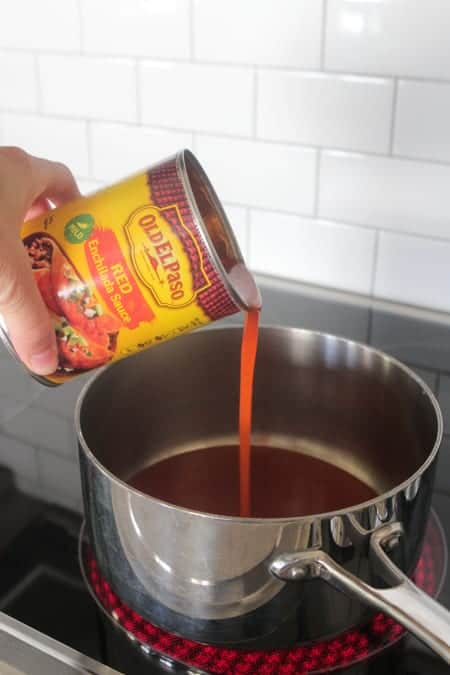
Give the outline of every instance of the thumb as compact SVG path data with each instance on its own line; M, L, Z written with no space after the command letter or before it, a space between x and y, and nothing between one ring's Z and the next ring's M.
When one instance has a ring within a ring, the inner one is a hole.
M19 238L11 237L10 241L2 243L0 254L0 313L4 319L12 342L19 356L30 369L37 374L46 375L55 371L57 366L57 355L56 340L50 317L34 280L28 257Z

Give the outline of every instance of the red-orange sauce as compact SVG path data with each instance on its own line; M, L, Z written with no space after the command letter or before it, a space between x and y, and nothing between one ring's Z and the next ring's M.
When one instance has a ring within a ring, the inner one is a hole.
M251 516L264 518L303 516L327 512L361 503L376 496L373 489L347 472L322 460L290 450L273 447L255 445L251 449ZM148 467L131 478L130 484L145 493L178 506L202 512L230 516L240 516L239 457L237 445L204 448L176 455Z
M243 333L241 350L240 385L239 418L239 435L240 439L239 456L240 515L248 518L251 514L251 439L254 373L258 341L259 323L259 310L249 310L246 315Z

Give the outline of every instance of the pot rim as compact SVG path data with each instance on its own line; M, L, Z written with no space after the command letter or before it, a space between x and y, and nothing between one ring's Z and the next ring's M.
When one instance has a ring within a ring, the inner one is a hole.
M435 441L432 448L424 462L411 476L390 490L364 502L336 510L320 513L300 516L276 517L272 518L231 516L203 512L178 506L147 494L131 486L125 481L119 478L103 465L90 449L83 434L81 422L81 410L85 399L91 387L102 375L106 370L114 365L107 366L99 370L83 387L77 399L74 416L74 423L76 435L84 454L96 468L101 473L115 485L141 498L148 500L165 508L188 515L212 520L255 525L295 523L307 523L320 519L329 519L359 512L393 497L407 489L410 485L420 478L437 456L443 438L443 418L439 404L434 394L429 387L414 371L397 359L380 350L360 342L343 337L324 332L273 324L261 324L260 331L266 332L271 331L292 332L299 334L313 335L325 339L332 339L339 342L348 344L378 356L403 371L420 386L427 396L435 412L437 425ZM208 331L219 333L242 331L242 326L230 326L226 327L214 326Z

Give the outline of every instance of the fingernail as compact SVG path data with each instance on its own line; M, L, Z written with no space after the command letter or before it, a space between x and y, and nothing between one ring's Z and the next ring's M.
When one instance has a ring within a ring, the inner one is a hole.
M45 350L36 354L33 354L30 359L30 364L31 370L37 374L42 375L47 375L52 373L56 370L57 362L56 352L53 348L49 348Z

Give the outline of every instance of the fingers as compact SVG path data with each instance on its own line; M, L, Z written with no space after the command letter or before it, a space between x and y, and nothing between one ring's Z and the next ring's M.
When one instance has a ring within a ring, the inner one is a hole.
M48 311L45 306L35 282L29 261L20 239L11 237L6 248L3 241L0 253L0 312L3 316L11 339L19 356L32 371L38 374L45 375L55 372L57 365L57 352L55 335Z
M43 200L50 200L56 206L81 196L75 180L70 170L63 164L30 156L30 163L33 191L31 203L34 203L36 199Z
M46 198L42 197L38 197L34 202L27 212L24 218L24 222L30 220L47 213L51 206Z
M0 147L0 199L2 208L12 219L11 225L21 225L27 214L28 219L42 213L44 206L49 206L48 201L57 206L65 202L81 196L73 176L69 169L63 164L35 157L16 147ZM36 202L36 208L32 207ZM31 214L27 213L31 208Z
M44 304L33 275L29 260L17 231L25 220L41 214L46 211L50 203L56 206L81 196L71 171L62 164L31 156L19 148L5 147L0 149L0 312L3 316L11 339L19 356L33 372L44 375L54 372L57 366L56 340L48 311Z

